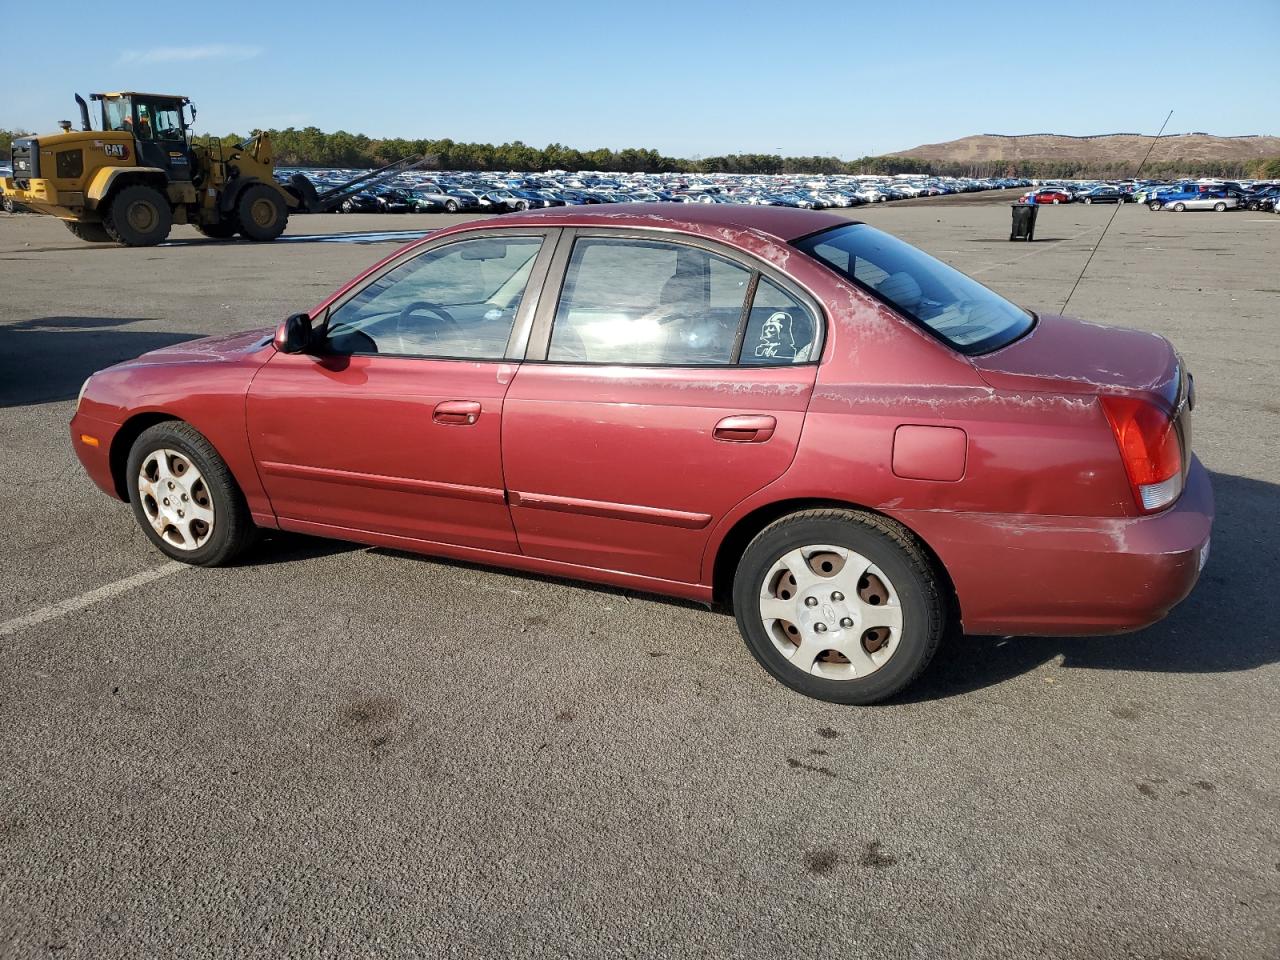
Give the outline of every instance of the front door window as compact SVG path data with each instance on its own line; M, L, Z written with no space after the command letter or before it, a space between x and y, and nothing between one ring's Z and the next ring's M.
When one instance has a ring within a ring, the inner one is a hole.
M400 264L376 279L332 313L328 326L327 349L334 354L369 354L497 361L505 356L514 321L542 240L537 237L503 237L466 240L440 247Z
M178 143L184 143L185 139L183 131L180 110L177 104L162 104L140 105L139 112L146 110L148 114L149 124L153 138L157 140Z

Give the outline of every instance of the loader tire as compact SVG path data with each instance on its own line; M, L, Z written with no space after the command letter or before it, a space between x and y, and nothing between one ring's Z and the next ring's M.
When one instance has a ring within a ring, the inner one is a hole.
M246 239L259 242L271 241L281 235L287 225L288 211L284 200L278 191L262 183L255 183L244 189L237 202L236 208L239 231Z
M94 243L114 243L113 239L102 224L72 221L62 221L72 235L81 240Z
M113 241L132 247L151 246L158 244L168 237L172 224L172 212L167 199L161 192L152 187L139 184L122 188L112 199L104 217L103 226Z

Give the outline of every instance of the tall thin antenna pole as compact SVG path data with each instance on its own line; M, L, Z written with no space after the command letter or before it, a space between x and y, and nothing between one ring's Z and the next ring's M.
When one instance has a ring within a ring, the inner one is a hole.
M1104 229L1095 243L1059 313L1064 314L1071 299L1079 285L1098 248L1123 204L1123 199L1117 201L1116 206ZM1170 119L1173 111L1171 109L1165 120L1143 159L1132 177L1136 179L1146 164Z

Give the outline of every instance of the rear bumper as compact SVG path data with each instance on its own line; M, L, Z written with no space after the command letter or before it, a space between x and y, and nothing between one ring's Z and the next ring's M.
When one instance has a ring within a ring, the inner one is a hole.
M1207 472L1193 455L1184 493L1170 509L1148 517L1115 519L994 514L900 513L898 518L920 534L938 554L956 586L965 632L980 634L1085 635L1128 632L1156 623L1193 590L1207 555L1214 513L1213 493Z

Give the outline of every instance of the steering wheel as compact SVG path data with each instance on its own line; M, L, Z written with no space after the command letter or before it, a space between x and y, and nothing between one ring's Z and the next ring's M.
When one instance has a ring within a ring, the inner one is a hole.
M429 335L434 339L441 339L441 330L457 331L459 326L457 320L441 305L432 301L418 300L411 302L403 307L397 316L395 324L395 334L399 344L399 353L406 354L415 352L406 348L403 335L403 326L412 314L420 311L433 314L439 319L440 323L434 325Z

